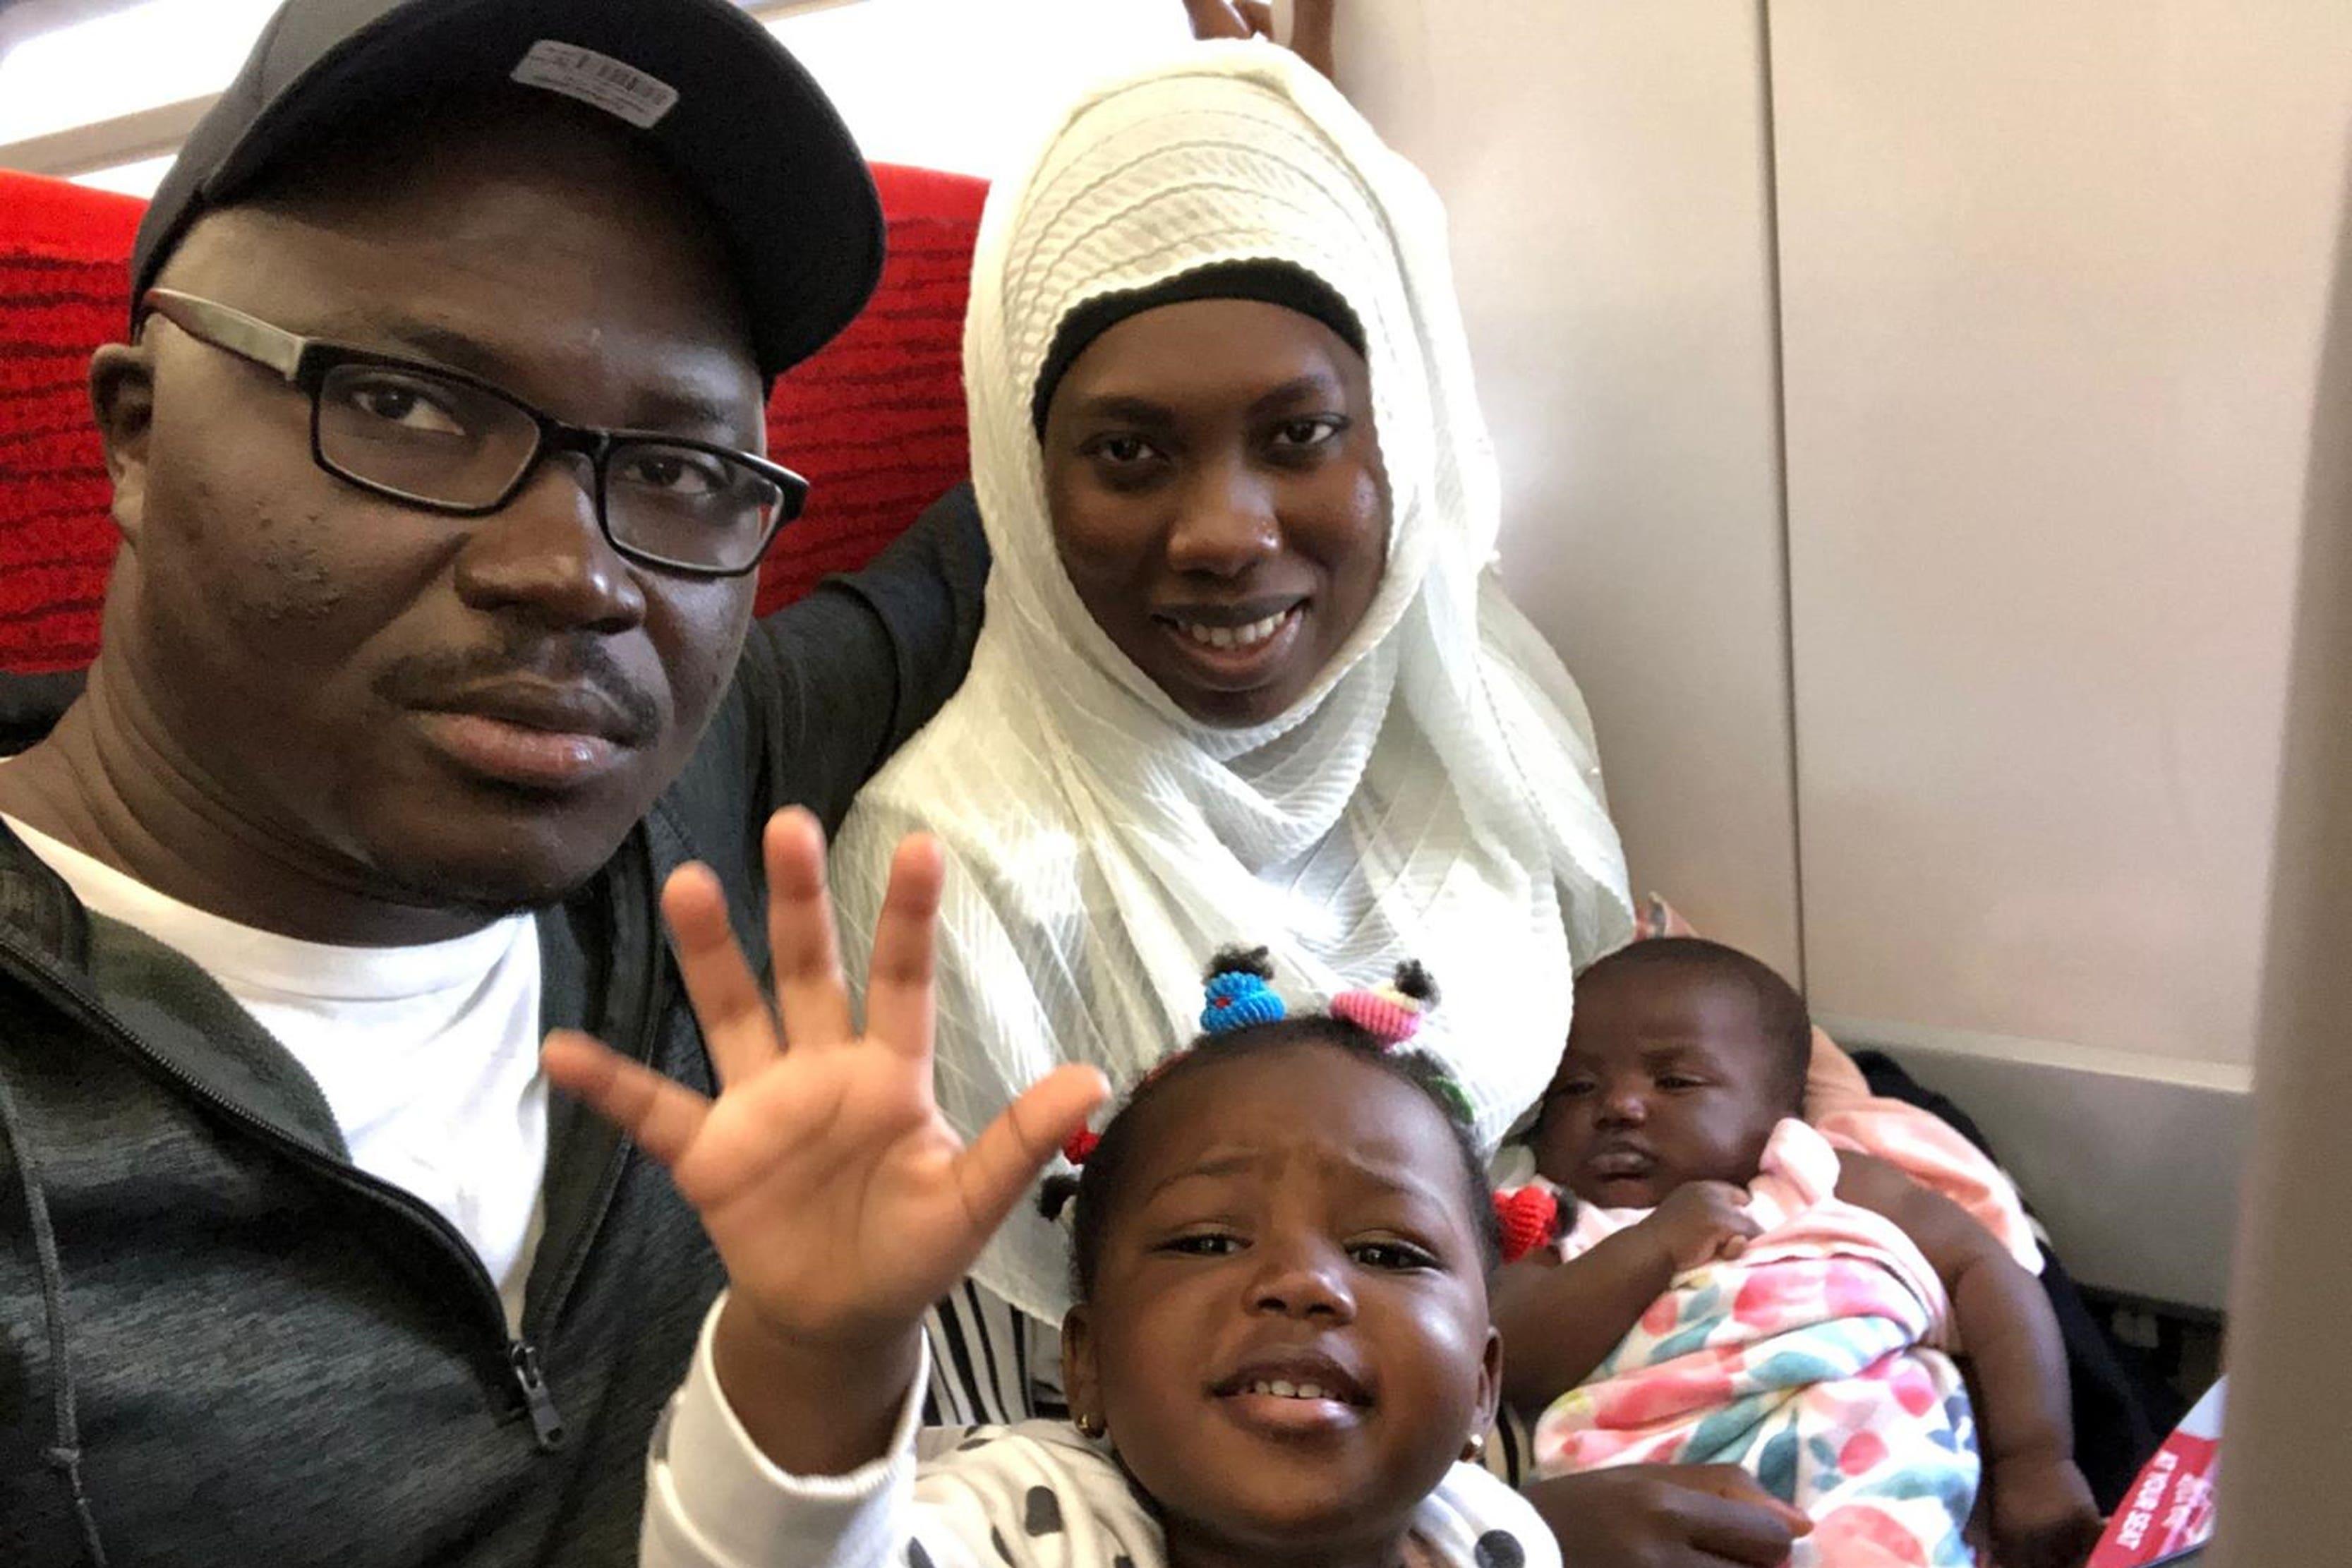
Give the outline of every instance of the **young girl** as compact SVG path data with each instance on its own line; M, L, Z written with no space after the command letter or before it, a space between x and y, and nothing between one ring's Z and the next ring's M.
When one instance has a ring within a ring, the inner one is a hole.
M865 1038L854 1037L834 946L814 819L788 812L768 834L775 1016L736 949L715 881L697 867L673 878L663 904L724 1091L712 1102L576 1035L550 1039L547 1069L667 1163L704 1219L731 1279L653 1447L642 1559L646 1564L1329 1564L1333 1568L1559 1563L1551 1536L1524 1500L1471 1464L1497 1400L1500 1354L1485 1289L1496 1256L1495 1215L1459 1091L1431 1059L1392 1047L1412 1030L1420 1004L1402 990L1340 996L1328 1015L1287 1019L1260 975L1235 966L1213 979L1202 1039L1144 1079L1089 1150L1081 1129L1105 1088L1092 1068L1066 1067L1032 1088L964 1148L932 1105L930 1046L932 930L941 876L936 847L913 839L898 853L876 934ZM1084 1160L1074 1215L1076 1304L1062 1326L1070 1423L919 1433L925 1309L955 1283L1044 1164L1064 1145Z
M1515 1351L1509 1402L1536 1424L1534 1454L1548 1473L1638 1461L1738 1462L1816 1521L1792 1560L1801 1568L1973 1563L1964 1535L1978 1488L1979 1432L1997 1562L2004 1568L2077 1563L2097 1536L2098 1519L2072 1454L2066 1379L2054 1321L2037 1282L1974 1219L1880 1162L1838 1150L1799 1119L1811 1032L1801 998L1765 964L1712 942L1672 937L1638 942L1593 965L1579 979L1570 1041L1532 1136L1539 1175L1578 1201L1561 1267L1517 1276L1502 1290L1497 1312ZM1958 1342L1975 1372L1975 1411L1947 1350Z

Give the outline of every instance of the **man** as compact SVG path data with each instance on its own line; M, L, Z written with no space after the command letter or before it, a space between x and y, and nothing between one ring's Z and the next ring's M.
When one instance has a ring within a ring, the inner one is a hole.
M88 689L43 741L0 773L0 1563L374 1563L634 1561L646 1440L720 1276L699 1227L661 1173L545 1089L535 1055L548 1027L578 1024L690 1083L709 1070L655 925L654 889L681 859L702 858L757 911L757 829L786 801L836 820L861 780L953 689L976 628L985 556L969 505L939 510L872 569L754 626L751 572L801 487L761 454L766 384L855 315L878 275L883 229L866 165L823 95L764 30L722 0L290 0L159 192L134 254L134 341L99 352L90 375L123 538Z

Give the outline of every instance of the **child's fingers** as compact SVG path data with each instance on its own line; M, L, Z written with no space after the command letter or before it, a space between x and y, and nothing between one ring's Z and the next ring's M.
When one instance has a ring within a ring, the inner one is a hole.
M541 1062L551 1080L602 1115L667 1167L674 1164L694 1140L709 1110L709 1102L700 1095L613 1051L588 1036L566 1029L550 1033L542 1049Z
M978 1234L992 1234L1013 1208L1044 1165L1109 1094L1108 1079L1092 1067L1066 1063L1027 1089L981 1132L956 1162L956 1176L969 1219Z
M768 1005L734 938L719 883L708 867L690 862L672 873L662 891L661 909L675 940L683 981L721 1085L740 1081L767 1063L776 1047L775 1024Z
M937 919L944 878L942 857L935 840L919 834L901 842L894 855L883 906L877 923L866 989L866 1035L911 1058L928 1062L932 1038Z
M777 999L787 1045L840 1046L856 1038L826 885L824 835L814 815L797 805L777 812L767 824L763 844L769 884L769 928Z

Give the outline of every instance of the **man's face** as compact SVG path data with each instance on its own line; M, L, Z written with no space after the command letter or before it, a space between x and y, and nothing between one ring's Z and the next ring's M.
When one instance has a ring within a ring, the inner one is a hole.
M355 489L311 461L307 396L269 372L151 320L140 352L152 379L152 421L109 419L125 549L109 604L107 658L138 701L146 741L205 807L263 837L315 881L424 909L509 908L550 900L589 878L683 766L730 677L750 613L751 579L694 580L623 559L600 531L581 460L551 457L502 511L478 519L433 514ZM160 281L283 328L468 372L570 423L676 433L756 451L763 448L762 395L736 291L700 213L644 153L569 117L509 112L451 131L399 132L399 153L373 150L286 198L211 216L191 231Z

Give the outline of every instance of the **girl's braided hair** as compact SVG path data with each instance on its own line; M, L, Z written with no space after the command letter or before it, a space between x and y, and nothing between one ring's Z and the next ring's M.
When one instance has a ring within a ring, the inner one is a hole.
M1477 1149L1468 1101L1448 1070L1430 1054L1401 1045L1438 994L1426 971L1416 962L1401 964L1391 985L1337 996L1327 1012L1290 1017L1265 983L1273 973L1266 949L1227 948L1217 952L1207 973L1202 1034L1159 1063L1130 1090L1099 1134L1081 1133L1066 1149L1079 1173L1047 1177L1038 1205L1047 1218L1059 1218L1072 1204L1072 1283L1077 1300L1090 1298L1110 1216L1121 1196L1150 1108L1170 1084L1208 1066L1312 1044L1336 1048L1412 1086L1428 1099L1444 1119L1457 1153L1463 1199L1478 1247L1482 1271L1491 1274L1500 1262L1500 1234L1484 1157Z

